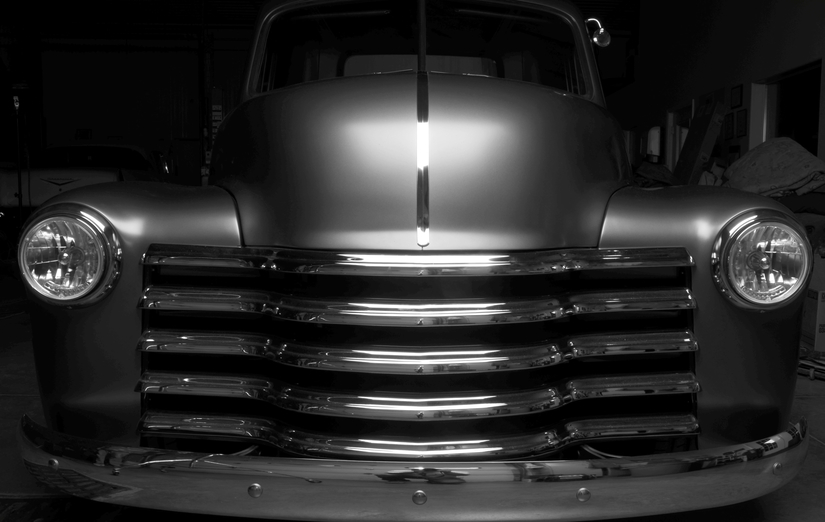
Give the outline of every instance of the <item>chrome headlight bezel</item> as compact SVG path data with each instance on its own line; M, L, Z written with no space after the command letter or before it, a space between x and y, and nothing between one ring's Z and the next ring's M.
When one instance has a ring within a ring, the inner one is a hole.
M79 204L65 203L50 206L39 210L30 217L21 235L17 253L19 267L25 282L35 295L51 304L68 307L83 306L95 303L104 298L114 286L121 272L122 262L122 253L121 242L115 229L101 214L90 208ZM68 220L76 223L93 236L96 243L100 245L101 267L100 273L92 284L79 295L59 297L39 283L32 275L27 267L27 249L34 235L51 221Z
M813 251L808 242L804 229L789 215L780 211L771 209L755 209L741 214L729 221L716 238L711 254L711 260L713 280L720 292L738 306L749 309L766 311L783 307L796 300L807 286L813 264ZM774 225L780 226L796 238L802 250L802 275L792 289L780 299L773 301L756 301L745 296L730 279L729 272L730 255L732 247L757 226Z

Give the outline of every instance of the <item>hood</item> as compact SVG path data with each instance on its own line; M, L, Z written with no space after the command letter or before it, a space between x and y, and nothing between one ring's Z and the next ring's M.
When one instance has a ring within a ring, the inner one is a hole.
M426 106L429 136L429 250L523 250L597 246L607 201L614 191L627 183L629 172L618 126L602 108L590 102L529 83L483 77L428 74L423 94L415 72L320 81L287 88L248 100L225 120L213 152L212 182L227 188L237 200L244 241L247 245L340 250L421 250L417 243L418 155L421 151L417 135L419 108Z

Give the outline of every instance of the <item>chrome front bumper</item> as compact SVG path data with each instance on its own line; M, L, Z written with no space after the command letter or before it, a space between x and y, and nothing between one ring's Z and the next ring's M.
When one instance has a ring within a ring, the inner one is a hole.
M704 450L618 459L574 461L536 461L433 463L426 467L417 462L383 462L254 457L165 451L147 448L116 446L97 441L67 436L44 427L23 416L17 433L24 463L35 476L48 485L75 496L122 505L198 513L296 520L422 520L431 521L526 520L593 520L695 510L741 502L769 493L790 481L800 469L808 449L807 425L804 418L784 432L754 442Z

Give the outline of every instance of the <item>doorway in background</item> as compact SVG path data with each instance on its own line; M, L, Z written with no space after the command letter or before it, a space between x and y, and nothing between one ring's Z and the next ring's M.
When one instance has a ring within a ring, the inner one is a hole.
M814 155L818 155L822 62L820 61L795 69L765 80L754 85L754 116L758 115L757 110L762 108L762 117L753 121L762 127L759 143L767 139L778 137L790 137ZM760 97L764 97L764 106L761 102Z

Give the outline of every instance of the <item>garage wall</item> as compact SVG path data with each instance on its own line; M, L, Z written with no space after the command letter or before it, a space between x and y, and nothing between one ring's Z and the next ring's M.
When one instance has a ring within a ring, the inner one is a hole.
M822 59L825 53L825 0L667 0L641 0L641 28L635 83L607 97L608 107L625 129L641 131L656 125L664 125L665 113L691 100L721 89L729 98L730 88L739 84L744 84L743 107L751 107L751 84ZM825 158L825 98L820 93L819 156Z
M125 49L121 43L111 45L98 41L89 46L76 41L64 44L54 44L42 52L43 102L47 146L71 143L80 140L137 145L166 154L173 150L182 162L180 176L196 179L200 168L199 102L198 79L198 55L196 46L190 50L170 49L161 42ZM195 150L190 166L185 159L188 155L181 152L190 148Z

